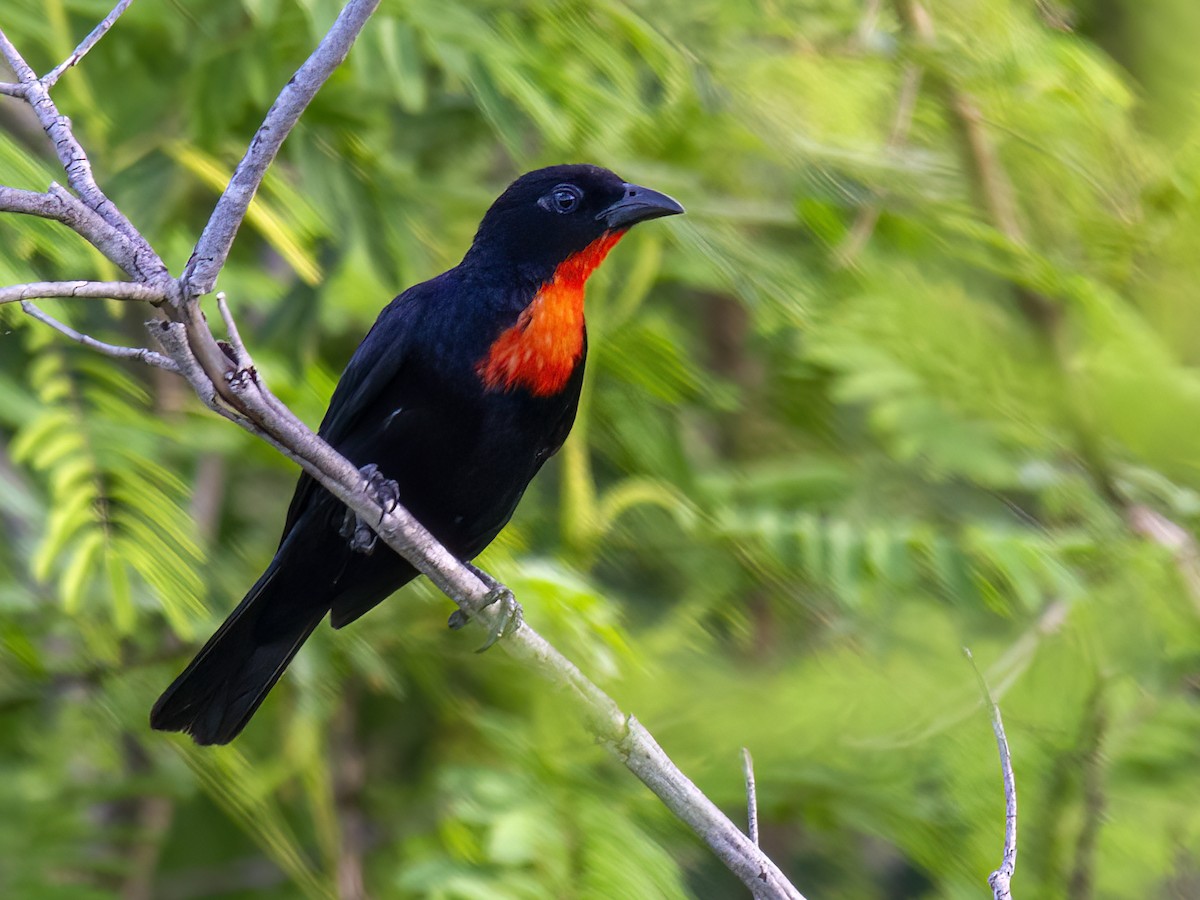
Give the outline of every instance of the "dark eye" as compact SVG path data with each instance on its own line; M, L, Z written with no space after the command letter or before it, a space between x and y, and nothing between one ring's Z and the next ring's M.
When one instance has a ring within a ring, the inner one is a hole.
M582 198L582 193L575 185L564 184L557 186L539 201L544 207L557 213L566 214L576 210Z

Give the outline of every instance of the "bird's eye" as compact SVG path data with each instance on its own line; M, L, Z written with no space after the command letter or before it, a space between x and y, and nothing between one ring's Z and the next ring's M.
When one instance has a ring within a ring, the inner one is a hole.
M550 210L562 214L572 213L577 208L582 198L582 193L575 185L563 184L557 186L540 201L541 205Z

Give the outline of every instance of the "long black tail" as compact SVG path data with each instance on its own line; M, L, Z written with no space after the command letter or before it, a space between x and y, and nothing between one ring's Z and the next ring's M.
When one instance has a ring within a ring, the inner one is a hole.
M297 652L329 609L328 603L314 604L311 589L290 590L286 584L277 558L199 653L159 698L151 711L150 724L156 730L188 732L198 744L226 744L240 733Z

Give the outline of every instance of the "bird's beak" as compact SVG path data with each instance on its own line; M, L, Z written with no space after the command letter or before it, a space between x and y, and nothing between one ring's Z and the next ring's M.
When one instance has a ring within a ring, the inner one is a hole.
M603 220L609 229L627 228L637 223L651 219L685 213L682 205L667 195L638 185L625 183L625 192L622 198L598 214L596 218Z

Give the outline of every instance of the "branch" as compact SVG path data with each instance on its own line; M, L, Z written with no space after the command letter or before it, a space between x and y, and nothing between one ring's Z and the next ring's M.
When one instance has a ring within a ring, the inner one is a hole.
M1001 866L989 876L988 883L992 888L995 900L1012 900L1010 884L1015 868L1017 853L1017 803L1015 782L1008 742L1004 729L999 708L992 696L983 675L975 664L971 651L964 647L964 652L976 676L982 696L990 711L992 725L998 748L1004 785L1006 816L1004 846Z
M100 353L120 359L134 359L154 367L161 368L174 373L180 373L178 365L170 358L149 349L124 347L105 343L77 331L47 314L27 300L21 300L21 308L27 315L59 332L70 339Z
M216 207L180 282L188 286L182 297L171 297L171 321L153 321L147 327L170 359L152 351L106 345L66 328L26 301L21 304L25 311L71 338L110 355L137 359L179 372L208 407L266 441L295 462L374 529L386 544L414 565L467 614L488 626L499 624L497 610L482 607L489 590L477 576L447 550L403 508L381 509L357 468L317 436L267 390L241 340L223 296L217 302L231 339L227 347L218 346L194 300L211 288L228 255L232 240L260 181L283 140L316 91L342 59L380 0L350 0L320 45L280 94ZM522 623L502 642L506 650L546 681L571 693L596 737L708 844L716 856L759 898L804 899L779 869L678 769L646 729L527 624ZM10 42L0 32L0 52L8 57L56 147L73 187L110 228L96 231L109 239L112 228L129 241L139 265L137 281L160 283L166 272L158 255L97 187L68 120L60 115ZM52 215L46 196L6 190L9 209L66 221L56 209Z
M162 290L155 286L142 283L124 282L69 281L65 282L33 282L0 288L0 304L36 299L63 298L91 298L149 302L155 304L165 301L166 297Z
M98 214L131 243L145 268L146 280L160 280L169 277L167 267L146 240L101 190L95 181L88 157L74 135L69 119L61 114L51 99L47 87L39 81L33 71L0 28L0 51L15 73L24 90L24 98L30 105L51 142L67 175L68 182L86 206Z
M747 818L748 826L747 833L750 840L755 846L759 846L759 834L756 786L753 765L753 760L748 748L742 747L744 777L745 781L747 798Z
M211 291L228 256L235 236L255 194L284 141L316 93L346 57L357 36L379 4L380 0L350 0L317 48L291 78L272 105L209 219L180 280L188 299L199 297Z
M150 281L149 273L143 272L137 249L126 236L58 184L52 183L45 194L0 185L0 212L5 211L35 216L59 222L77 233L133 278L142 281Z
M650 734L633 716L623 713L616 703L529 625L523 623L503 641L503 647L549 683L567 690L581 707L594 734L682 820L704 840L723 863L759 898L803 898L774 864L679 770ZM305 469L335 497L370 524L384 542L424 574L465 613L491 627L498 625L495 612L482 606L489 589L401 506L387 512L376 503L358 469L292 416L285 420L268 399L251 360L237 353L240 366L229 378L229 385L250 414L248 418L215 405L216 410L266 440ZM187 353L186 335L181 324L172 323L154 327L166 349Z
M120 0L114 8L73 51L70 56L39 80L46 89L52 88L64 73L79 62L99 41L126 10L132 4L133 0Z

